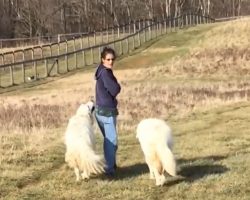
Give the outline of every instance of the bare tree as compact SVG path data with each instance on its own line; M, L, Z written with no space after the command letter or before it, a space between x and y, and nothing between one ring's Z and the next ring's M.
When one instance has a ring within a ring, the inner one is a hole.
M175 17L187 13L198 13L204 15L209 15L213 17L220 17L233 16L250 13L250 0L0 0L0 37L20 37L47 36L61 33L84 32L96 30L99 30L108 26L118 25L144 18L154 19L159 17L164 18L168 16L173 16Z

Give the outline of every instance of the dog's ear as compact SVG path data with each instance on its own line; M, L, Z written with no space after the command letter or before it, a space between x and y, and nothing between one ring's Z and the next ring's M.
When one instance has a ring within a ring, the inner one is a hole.
M89 101L93 102L94 103L95 103L95 99L94 96L89 96Z

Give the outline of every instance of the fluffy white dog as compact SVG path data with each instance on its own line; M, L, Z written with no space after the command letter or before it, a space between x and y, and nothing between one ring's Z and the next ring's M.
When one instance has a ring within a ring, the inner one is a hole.
M171 130L167 124L163 120L151 118L145 119L140 122L137 127L137 133L136 137L138 138L143 152L145 157L146 162L149 168L150 174L150 179L156 179L156 185L164 185L165 181L164 171L168 172L170 175L175 176L176 174L176 164L174 156L171 150L173 145L172 135L171 134Z
M73 167L76 176L76 180L79 181L81 176L83 180L84 179L89 179L91 174L98 174L104 172L105 163L104 162L104 158L99 155L95 154L95 138L93 130L93 124L94 120L93 119L94 103L90 101L86 104L81 104L74 116L70 118L66 131L65 136L65 143L66 147L65 160L72 169Z

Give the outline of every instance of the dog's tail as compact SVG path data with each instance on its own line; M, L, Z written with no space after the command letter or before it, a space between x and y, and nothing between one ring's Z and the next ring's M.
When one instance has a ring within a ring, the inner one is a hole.
M103 172L104 172L105 164L104 158L101 156L95 153L95 152L93 149L93 148L82 145L83 146L77 146L79 147L70 150L68 149L65 156L65 160L69 165L69 166L74 168L76 167L78 168L85 173L88 177L92 174L99 174Z
M86 172L88 174L99 174L103 172L104 172L105 162L104 163L104 158L101 156L96 154L93 149L89 149L89 151L88 153L84 152L80 152L80 168Z
M165 170L172 176L176 176L176 164L174 156L170 148L166 145L164 145L162 144L157 147L157 154L159 157Z

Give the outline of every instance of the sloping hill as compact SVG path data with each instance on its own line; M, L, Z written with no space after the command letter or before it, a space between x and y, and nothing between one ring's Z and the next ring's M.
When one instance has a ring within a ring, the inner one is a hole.
M62 140L67 120L73 113L80 102L85 102L94 93L94 68L86 71L78 71L74 74L48 83L7 93L1 95L0 118L1 127L0 166L0 198L6 199L182 199L249 199L250 193L248 188L250 171L249 166L250 137L249 133L250 105L249 99L250 87L249 42L248 36L249 28L249 20L231 22L195 27L175 33L170 33L149 45L137 50L131 55L117 62L114 71L122 85L122 91L119 97L119 106L120 112L118 124L119 134L118 162L119 168L116 179L110 182L103 177L95 177L87 182L75 183L74 175L64 162L64 146ZM148 178L148 171L138 142L135 138L135 128L138 122L144 117L159 117L167 120L172 127L175 139L175 145L174 152L177 158L178 166L178 177L174 178L168 177L165 186L159 188L155 186L153 181ZM102 152L102 139L97 128L98 150Z

